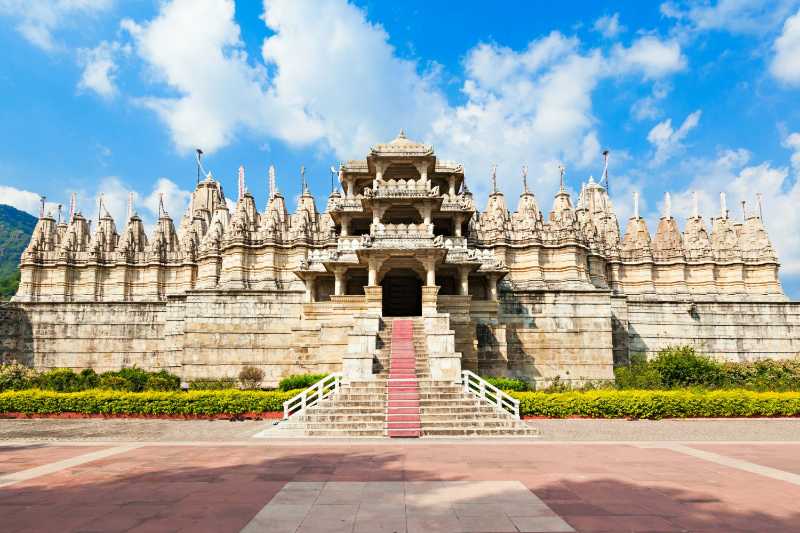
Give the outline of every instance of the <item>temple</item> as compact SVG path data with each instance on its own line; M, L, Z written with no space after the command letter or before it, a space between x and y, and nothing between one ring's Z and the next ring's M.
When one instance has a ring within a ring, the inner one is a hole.
M262 212L247 189L241 168L236 206L230 210L221 186L210 174L198 183L178 227L163 207L150 237L132 206L120 230L102 205L95 225L72 207L67 221L43 212L21 261L21 284L13 302L0 308L2 355L42 368L63 367L105 370L128 366L167 369L189 379L235 376L243 365L263 368L268 386L287 374L336 371L363 378L380 372L382 333L394 317L417 317L433 379L455 379L463 368L485 375L519 376L545 383L557 378L575 383L613 378L612 367L635 353L651 354L668 345L689 344L715 357L733 360L797 355L800 307L785 297L778 278L779 262L758 213L744 213L740 220L730 216L722 198L721 211L707 223L696 208L682 232L671 213L669 196L653 237L636 207L623 236L606 188L607 178L586 183L574 203L563 181L545 217L523 171L523 190L512 212L492 173L492 189L484 211L477 209L460 164L438 159L432 146L410 140L401 132L393 141L373 146L365 158L342 163L324 212L319 212L303 176L302 192L291 215L270 168L268 201Z

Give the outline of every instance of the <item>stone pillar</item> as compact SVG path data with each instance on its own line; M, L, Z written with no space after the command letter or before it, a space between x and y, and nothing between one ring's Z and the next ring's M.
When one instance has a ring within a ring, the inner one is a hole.
M349 236L349 229L350 219L349 215L342 215L341 222L341 236Z
M430 263L426 264L426 286L436 286L435 273L435 267L432 260Z
M375 161L375 167L376 171L375 178L373 185L373 190L377 190L379 186L383 179L383 173L385 169L385 163L382 161Z
M489 300L494 301L498 301L498 292L497 288L498 278L497 274L489 274L487 277L488 288L489 292Z
M462 237L462 231L463 215L459 214L455 217L454 224L454 235L457 237Z
M426 285L421 288L422 293L421 296L422 316L432 316L437 314L437 298L440 287L435 285Z
M448 192L450 198L454 198L456 196L455 187L455 175L451 174L448 179L448 183L449 187Z
M466 267L459 267L459 295L465 296L469 294L469 269Z
M345 282L346 268L342 267L338 267L334 269L335 283L334 294L338 296L345 294Z
M429 205L423 205L422 210L423 220L424 224L429 225L431 222L431 206Z
M314 294L315 276L309 274L308 277L304 279L305 289L305 301L310 303L314 301Z

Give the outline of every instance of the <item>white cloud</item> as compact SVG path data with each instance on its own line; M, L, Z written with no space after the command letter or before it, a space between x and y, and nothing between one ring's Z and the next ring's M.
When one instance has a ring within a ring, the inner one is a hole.
M673 129L671 119L667 119L654 126L648 134L647 139L655 148L655 152L653 158L653 164L658 165L662 163L683 149L683 141L691 130L698 125L702 112L698 110L689 114L680 127L676 130Z
M0 15L8 16L17 20L16 30L27 40L34 45L46 51L56 50L59 46L53 36L53 32L65 25L74 17L83 17L93 15L109 9L113 4L113 0L0 0Z
M78 84L79 89L93 91L103 98L111 98L118 92L115 83L115 79L118 68L114 57L120 53L127 53L130 49L117 42L102 41L97 47L90 49L78 49L79 62L84 69Z
M790 11L796 8L797 0L720 0L715 3L700 2L666 2L661 5L661 13L666 17L675 19L686 27L681 30L692 31L707 31L718 30L743 34L763 34L771 31L783 21Z
M601 17L594 22L593 29L601 34L605 38L610 39L614 39L620 34L626 31L626 27L620 24L619 19L619 13L615 13L612 15L606 15Z
M476 191L487 191L480 178L487 176L492 162L500 164L499 176L512 196L520 189L519 167L529 164L532 185L542 184L541 193L549 196L558 185L557 166L560 162L583 171L600 165L600 142L592 109L592 94L599 82L612 77L637 76L658 81L686 66L679 44L652 36L640 37L629 47L582 50L580 40L554 31L517 51L494 43L481 43L465 54L465 76L460 85L464 102L454 106L447 101L437 67L398 57L382 27L367 20L364 11L341 0L316 2L265 0L263 19L271 35L264 40L261 60L245 55L230 0L177 0L163 4L156 19L141 23L126 21L122 25L133 35L138 55L145 60L153 77L179 96L151 96L138 100L158 113L169 129L176 146L183 151L199 146L208 151L227 145L243 130L291 143L320 143L320 152L332 151L340 160L363 156L371 143L391 139L402 126L410 137L434 144L440 157L463 161Z
M615 67L622 72L641 71L648 79L657 79L680 71L686 68L687 62L678 42L674 40L665 41L651 35L646 35L634 41L630 47L626 48L617 44L612 51L612 58Z
M164 207L177 226L187 207L191 196L191 191L183 190L174 182L164 177L158 179L154 186L152 191L144 200L144 206L151 212L154 219L158 217L159 200L163 197Z
M170 129L174 143L181 151L188 151L198 146L209 152L230 143L239 128L276 135L290 142L309 142L319 137L319 127L306 116L301 108L279 102L266 83L266 72L263 66L251 66L241 41L239 27L234 21L234 3L230 0L177 0L163 4L156 18L142 26L128 19L121 24L135 39L137 52L148 65L154 77L179 94L175 97L150 97L139 100L143 105L155 111Z
M656 119L662 115L662 111L658 106L666 97L670 91L670 85L662 82L654 82L651 94L634 102L631 108L631 113L634 119L639 121Z
M791 164L797 175L800 176L800 131L787 135L782 144L793 152L791 156Z
M770 65L770 71L775 78L787 84L794 85L800 85L800 10L788 19L784 22L782 34L775 40L773 47L775 51L775 55Z
M41 198L39 194L34 192L9 186L0 185L0 203L6 204L37 217L39 216L41 208ZM50 202L46 202L45 207L45 212L56 216L57 212L57 203Z

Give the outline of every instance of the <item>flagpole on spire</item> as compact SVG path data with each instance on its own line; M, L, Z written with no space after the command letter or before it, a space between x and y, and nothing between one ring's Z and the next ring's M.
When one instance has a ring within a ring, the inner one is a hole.
M42 195L40 195L40 213L39 218L44 218L45 212L45 208L46 196Z
M203 152L200 148L196 148L196 154L197 176L197 183L199 184L200 181L201 171L204 170L202 166L201 158L203 154Z
M639 195L638 191L634 191L633 193L634 209L634 218L638 220L640 218L639 213Z
M498 193L497 188L496 176L497 164L493 164L492 169L491 179L492 181L492 188L493 194L494 194Z
M671 216L671 196L669 192L665 192L665 218L670 220Z
M158 213L159 219L163 218L166 214L166 211L164 207L164 201L163 203L164 193L160 191L159 196L159 200Z
M523 165L522 170L523 185L523 189L525 194L529 193L527 179L528 173L528 169L527 165Z
M611 195L610 194L610 188L608 178L608 166L609 154L610 154L609 150L603 150L602 154L604 158L604 165L603 174L601 180L601 184L605 187L607 194Z
M335 177L337 173L336 168L332 165L330 166L331 182L331 190L330 192L332 195L335 189Z
M307 184L305 178L305 169L304 165L301 165L300 174L301 172L301 194L305 194L308 190Z
M62 210L63 206L62 204L58 204L57 208L58 212L58 219L57 223L60 225L62 221Z
M99 227L101 216L102 218L103 201L104 197L104 193L100 193L98 203L98 225Z
M563 165L559 165L560 179L560 192L564 192L565 190L565 168Z
M762 201L763 197L762 193L757 193L756 195L757 201L758 215L759 219L763 222L763 216Z
M728 213L726 201L726 196L725 192L721 192L720 195L720 200L721 218L726 218L728 217Z

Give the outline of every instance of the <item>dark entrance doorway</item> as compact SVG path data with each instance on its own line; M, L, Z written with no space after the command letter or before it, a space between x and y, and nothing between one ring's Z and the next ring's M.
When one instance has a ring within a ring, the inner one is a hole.
M409 269L394 269L387 273L381 282L382 290L382 306L383 316L421 316L421 293L422 281L414 271Z

